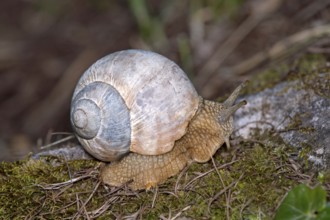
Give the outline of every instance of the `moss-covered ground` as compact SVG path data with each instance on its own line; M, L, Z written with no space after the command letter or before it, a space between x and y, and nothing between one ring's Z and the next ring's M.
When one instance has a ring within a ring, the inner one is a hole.
M259 135L259 140L236 140L235 146L229 151L223 148L215 155L214 160L204 164L193 164L179 175L172 178L158 188L147 191L134 192L124 187L116 188L104 186L98 180L98 168L100 163L93 161L72 161L66 162L60 158L46 157L36 161L28 159L14 163L1 163L0 168L0 216L6 219L24 219L93 218L101 215L100 219L118 218L128 216L146 219L155 219L159 217L172 218L178 215L188 216L194 219L225 219L227 215L232 219L240 219L244 218L255 219L270 219L288 189L301 182L308 182L315 181L310 175L303 173L299 164L289 158L297 153L284 143L278 135L270 131Z

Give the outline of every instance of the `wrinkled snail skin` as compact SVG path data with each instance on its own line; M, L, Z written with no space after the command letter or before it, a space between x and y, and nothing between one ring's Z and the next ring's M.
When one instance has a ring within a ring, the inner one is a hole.
M108 165L103 167L100 174L101 180L106 184L117 186L126 184L133 189L147 189L163 182L168 178L175 175L187 165L193 162L205 162L209 160L220 146L225 142L229 148L229 138L233 129L233 113L247 102L243 101L234 105L236 99L245 84L241 84L224 103L213 102L205 100L199 96L186 75L175 63L160 55L152 52L139 50L127 50L114 53L102 58L92 65L82 76L79 80L73 95L71 109L71 123L76 136L84 148L93 156L102 161L113 161Z

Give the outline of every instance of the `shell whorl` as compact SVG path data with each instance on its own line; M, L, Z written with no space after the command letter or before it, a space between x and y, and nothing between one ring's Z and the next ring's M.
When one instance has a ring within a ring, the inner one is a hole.
M117 159L129 152L131 133L129 111L124 101L115 88L108 84L96 81L85 86L79 93L75 95L72 101L71 118L71 122L79 140L83 145L87 151L100 160L108 161L112 161Z
M100 109L95 102L92 101L88 99L83 99L75 101L74 110L73 108L71 117L72 119L72 123L74 126L76 133L80 136L86 139L90 139L96 136L100 128L101 124L101 114Z
M97 158L106 161L113 161L131 151L147 155L157 155L165 153L171 150L175 141L183 136L190 120L197 111L199 100L197 93L185 73L172 61L156 53L139 50L127 50L114 53L102 58L92 65L82 76L77 85L72 99L71 116L71 122L79 140L86 150Z

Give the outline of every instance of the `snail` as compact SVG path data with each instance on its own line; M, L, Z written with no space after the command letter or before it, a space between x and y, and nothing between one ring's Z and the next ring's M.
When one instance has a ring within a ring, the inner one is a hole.
M70 113L70 120L76 136L86 151L99 160L112 163L106 165L101 169L100 178L103 183L114 186L120 186L124 184L135 190L154 187L180 172L184 167L193 162L203 163L209 160L221 145L225 144L229 147L229 138L233 130L233 113L242 106L246 104L246 100L233 105L240 91L246 83L240 84L224 103L205 100L199 96L185 73L172 61L157 53L140 50L124 50L107 55L96 62L83 74L78 82L73 95Z

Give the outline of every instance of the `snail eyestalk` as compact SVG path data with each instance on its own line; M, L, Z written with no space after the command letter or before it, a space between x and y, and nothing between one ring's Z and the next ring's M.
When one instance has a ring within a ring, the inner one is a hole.
M232 93L223 104L225 107L229 107L233 105L236 100L242 89L246 87L246 86L249 82L250 81L246 81L242 83L232 92Z
M229 119L238 109L247 104L248 103L244 100L235 105L225 109L222 111L220 116L219 117L220 122L222 123L226 123Z

